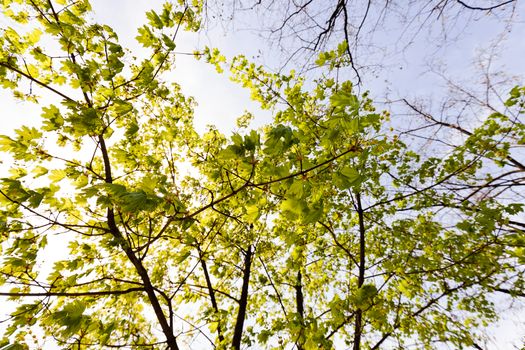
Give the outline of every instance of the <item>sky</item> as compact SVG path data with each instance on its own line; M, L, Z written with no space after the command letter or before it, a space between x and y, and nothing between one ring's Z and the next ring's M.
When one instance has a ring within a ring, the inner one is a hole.
M484 50L496 41L502 41L492 71L504 70L523 83L525 74L525 66L520 58L525 57L525 46L523 40L525 36L524 18L518 17L512 31L500 40L502 31L496 22L484 19L473 22L456 41L437 50L430 61L428 53L428 38L423 34L407 49L386 58L384 63L395 68L369 74L364 89L369 89L379 100L387 96L394 98L404 96L415 99L424 97L439 100L445 97L450 86L436 71L444 71L449 78L455 81L467 81L471 84L474 77L478 76L479 68L476 64ZM198 131L203 132L208 124L216 125L221 132L228 133L235 129L235 120L247 110L255 114L254 126L262 125L271 118L271 112L261 110L249 97L249 92L231 81L226 74L218 75L213 67L190 56L179 55L172 77L166 77L178 81L184 93L194 96L198 104L195 111L195 123ZM205 45L217 46L228 57L244 53L249 57L254 56L269 67L279 66L279 55L275 54L261 34L247 29L246 23L257 19L251 18L242 19L239 23L224 30L219 26L204 33L196 34L181 33L177 39L177 52L191 52ZM145 12L154 6L159 7L161 3L144 0L92 0L96 21L111 25L119 36L122 45L136 52L141 50L134 40L137 26L145 22ZM38 106L24 104L13 99L8 92L0 90L0 134L12 134L14 129L24 124L37 124L40 111ZM490 349L512 350L523 333L524 317L520 315L521 309L505 313L502 321L491 329L493 341ZM0 158L0 175L6 175L7 161ZM517 13L525 13L525 6L520 2ZM383 35L378 41L388 42L389 38ZM5 25L0 18L0 26Z
M267 111L261 111L256 103L250 100L248 91L237 84L230 81L227 75L217 74L214 67L202 61L195 60L192 56L178 55L176 59L176 67L172 76L166 78L173 79L180 84L183 92L195 98L198 104L195 113L195 123L198 131L203 132L208 124L216 125L223 132L231 132L235 126L235 120L243 114L246 110L257 111L261 118L256 124L260 125L271 116ZM145 23L145 12L151 9L155 3L158 9L162 3L143 0L128 1L124 0L96 0L91 2L97 19L104 23L110 23L119 36L122 45L127 47L140 50L134 38L139 23ZM254 40L253 36L245 32L227 36L219 32L198 34L183 32L179 32L176 42L177 46L176 51L192 53L196 48L201 48L206 45L218 47L229 57L237 54L246 53L246 48L253 50L263 44L262 40ZM115 12L119 14L118 18L114 17Z

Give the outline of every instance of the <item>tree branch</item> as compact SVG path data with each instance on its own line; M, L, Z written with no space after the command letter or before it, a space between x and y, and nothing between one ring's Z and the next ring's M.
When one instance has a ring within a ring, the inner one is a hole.
M364 217L364 212L362 206L361 199L361 195L358 191L356 194L356 202L359 224L359 261L358 288L361 288L363 286L365 278L366 250L365 234ZM363 310L358 307L355 314L354 339L353 350L359 350L360 346L363 324L362 317L363 319Z
M456 0L456 2L462 5L462 6L471 10L490 11L500 7L502 7L516 1L517 0L508 0L503 2L496 5L484 7L474 6L469 5L464 2L465 1L460 0Z
M46 89L58 95L68 101L71 102L77 103L77 101L72 98L71 98L47 84L37 79L26 73L25 73L17 68L3 62L0 62L0 66L1 66L14 72L15 72L20 75L41 86Z
M15 297L50 297L54 296L63 297L71 297L94 296L119 295L131 293L136 292L142 292L146 290L143 288L131 288L123 290L105 291L81 292L26 292L28 293L21 292L0 292L0 296Z
M235 350L241 350L241 342L243 330L243 325L245 320L246 312L248 301L248 293L250 277L251 270L252 256L252 246L250 245L247 250L245 256L242 287L240 300L239 301L239 305L232 343L232 348Z

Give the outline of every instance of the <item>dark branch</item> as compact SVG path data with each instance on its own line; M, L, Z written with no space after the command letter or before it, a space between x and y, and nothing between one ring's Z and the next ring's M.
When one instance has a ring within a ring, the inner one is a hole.
M145 288L130 288L125 290L116 290L85 292L26 292L28 293L21 292L0 292L0 296L15 297L50 297L54 296L61 297L71 297L94 296L119 295L131 293L136 292L143 292Z
M464 7L467 8L471 10L488 11L491 11L497 8L502 7L511 3L515 2L517 0L511 0L505 1L496 5L484 7L474 6L469 5L464 2L465 1L459 0L457 0L455 1Z
M239 301L239 305L232 343L232 348L236 350L241 350L241 342L243 330L243 327L246 315L246 311L248 302L248 293L250 277L251 269L252 257L252 253L253 255L251 244L247 250L245 254L245 258L243 276L243 280L241 292L241 296Z

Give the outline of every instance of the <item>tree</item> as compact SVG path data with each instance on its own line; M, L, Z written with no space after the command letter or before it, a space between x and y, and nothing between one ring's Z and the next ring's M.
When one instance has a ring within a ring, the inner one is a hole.
M485 21L486 25L494 25L486 19L494 19L503 25L495 31L507 32L512 26L518 4L516 0L491 0L479 4L475 1L447 0L405 1L356 1L340 0L326 1L304 0L289 2L271 1L232 0L215 3L206 1L207 27L213 27L219 19L225 22L258 32L276 46L281 54L281 67L298 66L304 70L317 68L314 62L319 52L334 49L341 41L346 43L346 66L352 69L351 73L358 84L364 83L367 88L373 75L381 75L389 64L399 65L402 58L392 61L390 56L397 56L413 45L417 38L429 34L423 39L425 48L433 55L439 56L439 48L448 45L462 35L473 22ZM248 23L243 23L245 12L250 15ZM485 42L493 39L484 37Z
M446 157L423 157L410 149L388 128L389 113L376 111L367 94L357 96L351 82L334 79L332 71L345 61L346 45L321 54L317 63L328 67L325 75L312 84L295 75L270 73L240 55L228 61L214 48L195 53L220 69L229 66L233 79L251 89L253 98L276 113L273 122L258 130L249 129L249 115L240 116L238 132L226 137L213 127L201 136L192 129L192 99L183 95L176 83L168 84L164 76L173 68L175 43L179 29L198 30L202 3L165 4L160 12L147 12L148 24L140 28L137 39L151 54L146 60L133 59L120 44L112 28L90 22L88 1L4 1L3 15L21 29L6 28L1 34L0 75L2 86L26 103L41 103L37 93L54 95L55 103L42 106L41 126L19 128L14 137L0 137L1 150L11 156L10 177L2 179L0 190L0 230L2 239L1 294L20 304L9 319L3 342L20 349L39 347L38 332L63 348L192 348L278 348L317 349L351 345L353 349L409 346L413 343L429 348L440 342L459 348L480 347L483 327L497 318L489 295L505 290L513 297L523 296L523 225L513 218L522 212L521 200L465 196L462 188L449 188L460 181L471 190L502 184L486 176L484 158L504 167L513 165L506 143L492 142L505 135L521 142L524 129L518 119L523 110L525 90L515 87L507 104L516 114L491 115L489 124L474 131ZM69 257L55 262L49 274L38 271L49 257L49 246L56 235L67 245Z

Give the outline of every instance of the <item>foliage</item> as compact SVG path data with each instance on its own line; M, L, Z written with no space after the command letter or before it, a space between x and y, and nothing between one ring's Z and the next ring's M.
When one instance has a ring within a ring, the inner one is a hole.
M487 188L495 182L488 169L515 165L517 174L525 170L510 160L511 141L501 142L503 135L521 146L525 137L521 117L524 100L524 88L514 88L506 105L517 113L514 119L504 114L493 114L448 156L424 158L388 130L389 113L376 111L367 94L357 96L350 82L334 79L331 71L310 85L292 72L288 75L269 73L240 55L229 62L214 48L198 54L221 70L228 65L233 79L251 90L253 98L276 113L272 122L261 129L250 129L245 115L239 122L240 129L228 137L213 128L201 136L192 127L193 100L163 78L173 67L177 31L199 29L200 3L165 4L161 13L147 12L148 24L142 26L136 39L151 53L147 60L134 59L121 45L110 27L90 22L88 1L4 1L3 15L17 25L3 30L0 39L0 83L25 103L41 103L49 93L54 104L43 105L39 127L20 127L14 136L0 136L0 149L12 157L11 176L0 181L1 282L6 290L0 294L20 304L10 317L1 345L12 343L19 348L38 348L37 332L64 348L102 348L106 347L153 348L273 348L324 349L353 344L354 349L416 344L431 349L438 341L460 348L476 345L483 327L496 319L491 294L507 290L514 298L523 295L523 224L515 219L522 211L522 203L486 196L467 201L460 190L448 187L453 181L467 189ZM345 45L319 57L333 69L344 63ZM52 257L52 250L67 245L68 257L54 261L50 273L40 271Z

